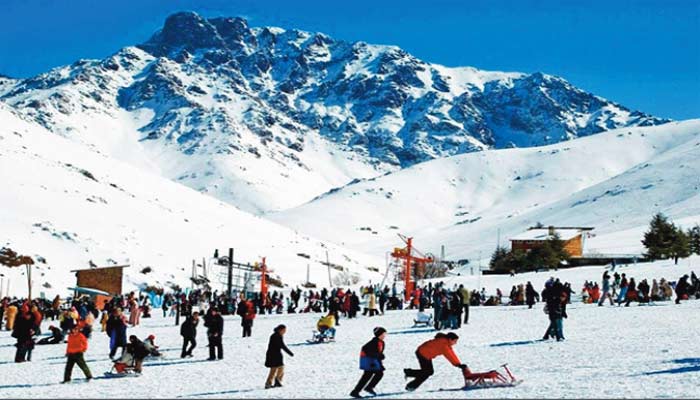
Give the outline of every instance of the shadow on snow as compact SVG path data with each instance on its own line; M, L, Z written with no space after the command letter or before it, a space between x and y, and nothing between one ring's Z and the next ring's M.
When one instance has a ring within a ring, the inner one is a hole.
M684 358L682 359L677 359L669 361L667 363L683 364L687 364L687 366L657 371L647 372L640 375L650 375L671 374L675 374L691 372L700 372L700 358Z

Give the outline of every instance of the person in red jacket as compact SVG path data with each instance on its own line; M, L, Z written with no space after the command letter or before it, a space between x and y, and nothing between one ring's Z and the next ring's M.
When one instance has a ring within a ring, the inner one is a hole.
M404 369L405 378L415 378L407 384L406 390L411 391L415 390L434 373L432 360L441 354L454 366L464 370L467 366L462 364L454 352L452 348L457 342L459 338L455 333L451 332L446 334L438 332L434 339L427 341L420 345L415 353L420 366L420 370L410 369Z
M71 381L72 371L75 364L77 364L83 372L88 381L92 379L92 374L84 359L84 354L87 350L88 346L88 341L86 336L82 332L80 326L76 326L72 329L68 338L66 351L67 361L64 374L64 380L60 383L66 383Z

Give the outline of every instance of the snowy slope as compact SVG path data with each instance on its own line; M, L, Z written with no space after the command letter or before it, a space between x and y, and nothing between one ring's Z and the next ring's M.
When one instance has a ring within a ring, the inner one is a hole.
M430 161L385 176L348 185L302 206L269 216L274 220L297 229L380 256L401 243L396 236L397 231L415 238L419 249L436 253L444 243L449 259L489 257L496 245L499 228L502 243L538 222L560 226L594 226L598 235L587 243L587 251L632 253L641 251L641 235L653 213L662 211L687 227L700 220L700 121L692 120L653 127L620 129L564 143L538 148L485 151Z
M46 263L38 263L34 278L34 293L62 293L76 281L70 269L87 268L89 259L99 265L107 265L111 262L134 264L127 270L128 280L127 290L137 284L148 283L164 286L171 281L188 287L192 260L211 256L215 248L225 251L228 247L235 247L237 260L252 263L267 255L268 264L287 284L295 285L305 281L307 261L311 266L312 280L327 276L326 268L319 264L328 249L331 261L344 266L368 279L377 276L363 267L381 265L382 260L370 257L310 238L245 212L155 174L149 173L60 137L35 124L23 120L0 104L0 181L5 189L0 194L0 243L28 255L45 258ZM18 270L3 270L12 283L9 294L26 295L26 285ZM146 275L139 272L149 265L154 271ZM297 253L310 254L310 260L297 257Z
M224 360L209 363L204 330L198 329L197 346L191 359L180 359L181 338L172 318L164 319L157 309L152 319L142 319L142 325L127 331L141 338L153 333L166 358L161 360L146 360L141 378L97 379L84 384L81 370L73 369L73 384L61 385L65 360L65 344L35 347L31 363L15 364L10 361L0 362L0 390L5 398L50 398L60 391L61 398L346 398L359 378L358 359L361 346L370 339L375 325L388 329L385 352L385 376L376 389L382 397L391 398L599 398L695 398L700 379L700 361L695 347L700 311L700 301L694 300L675 305L670 302L659 302L648 306L612 307L581 304L576 296L567 309L568 318L564 320L565 342L539 341L549 323L540 303L528 310L525 306L503 307L470 307L470 322L455 332L461 337L454 349L458 357L474 371L487 371L507 362L512 371L523 383L514 388L461 391L439 391L459 388L463 383L459 371L441 357L434 361L435 373L416 392L406 393L402 369L419 367L413 352L417 346L434 336L435 331L421 327L411 328L415 310L389 311L383 316L341 320L335 344L306 345L319 314L260 315L256 318L251 338L240 338L240 317L226 317L223 338ZM285 368L284 388L263 389L268 370L263 366L268 337L280 322L287 326L286 342L295 357L284 356ZM93 374L98 377L112 367L108 357L108 338L97 325L85 357ZM662 263L619 269L639 281L643 278L674 280L693 269L684 264L676 267ZM587 280L599 280L603 268L593 267L558 272L557 276L578 288ZM483 283L491 293L496 285L505 291L514 284L530 280L540 288L537 277L549 275L530 273L515 276L483 277L491 280ZM15 349L9 332L3 330L0 334L0 360L11 360ZM691 259L696 272L700 258Z
M317 195L356 179L369 178L426 160L490 148L523 147L554 143L619 127L656 125L669 121L644 114L578 89L563 79L540 73L529 74L483 71L468 67L450 68L420 60L398 47L336 40L324 34L267 27L250 27L243 18L204 18L189 11L168 16L162 28L144 43L122 49L102 60L82 60L28 79L0 79L0 99L55 133L181 183L250 212L259 213L282 210L305 203Z

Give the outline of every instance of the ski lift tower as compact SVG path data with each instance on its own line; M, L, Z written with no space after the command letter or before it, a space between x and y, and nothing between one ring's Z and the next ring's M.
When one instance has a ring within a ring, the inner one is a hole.
M391 256L396 260L395 265L399 265L403 264L403 276L405 284L405 301L409 301L414 285L413 274L417 279L418 275L418 270L423 271L424 274L426 264L434 261L433 257L425 255L413 247L412 239L399 234L398 236L406 243L406 247L402 248L395 248L391 254ZM404 264L400 262L404 260Z
M260 290L264 297L267 293L267 273L272 272L267 269L265 258L263 258L262 266L256 262L252 265L249 263L241 263L233 261L233 249L229 249L229 255L216 258L215 257L212 264L219 266L218 279L219 283L225 288L227 295L230 296L235 292L243 293L246 297L251 293L256 292L255 286L259 279L261 283ZM219 255L217 250L215 256Z

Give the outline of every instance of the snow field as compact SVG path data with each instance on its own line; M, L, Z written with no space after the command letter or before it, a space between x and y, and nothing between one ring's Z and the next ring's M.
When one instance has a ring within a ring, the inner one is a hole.
M404 392L403 368L417 368L414 352L417 346L434 336L435 331L424 327L411 328L415 310L389 311L383 316L341 319L336 343L310 345L306 343L320 314L266 315L255 319L252 338L241 338L240 317L226 316L224 331L224 360L209 362L204 328L200 325L193 359L179 359L181 338L172 318L163 319L161 310L154 310L152 319L142 319L142 326L127 331L142 338L152 333L166 355L166 359L146 362L143 375L137 378L101 379L81 384L82 372L74 369L75 384L59 385L65 364L65 345L36 346L31 363L13 364L14 341L5 330L0 334L0 394L5 398L48 398L60 391L61 397L80 398L126 397L173 398L346 398L361 375L358 365L360 347L370 339L374 326L384 326L389 332L386 342L385 377L376 389L383 397L410 398L559 398L595 397L606 398L693 397L700 382L700 358L697 353L695 329L700 323L700 301L692 300L675 306L672 302L659 302L652 305L626 307L586 305L576 301L567 307L569 318L564 321L565 342L539 341L549 323L540 303L528 310L526 306L504 307L471 307L469 324L456 331L461 337L454 351L474 371L487 371L507 362L517 378L525 381L517 387L464 391L439 391L459 387L463 384L460 372L443 358L434 360L435 374L414 393ZM281 323L288 325L285 341L296 356L285 356L285 387L263 390L267 370L263 365L268 338L275 326ZM94 375L98 376L112 367L108 359L108 339L97 324L86 357ZM686 264L673 268L655 263L647 266L628 267L627 274L639 279L649 274L674 280L691 269ZM557 276L578 288L583 282L578 279L599 280L599 266L586 269L561 271ZM499 277L502 288L528 280L536 282L532 273L509 277Z

